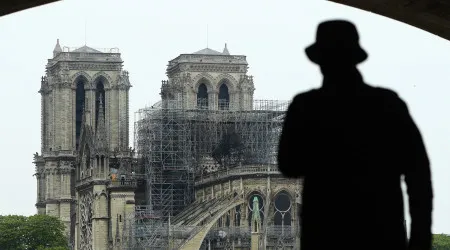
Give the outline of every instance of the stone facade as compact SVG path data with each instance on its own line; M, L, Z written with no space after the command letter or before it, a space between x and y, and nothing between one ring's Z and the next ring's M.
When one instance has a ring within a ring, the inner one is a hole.
M181 249L237 249L241 250L256 249L297 249L300 244L299 231L300 227L299 218L301 207L301 194L302 184L301 180L293 180L284 178L280 173L275 165L269 166L243 166L225 171L221 171L204 176L196 181L196 202L187 208L186 212L174 218L173 223L177 225L183 225L200 226L204 231L200 230L194 233L195 235L183 243ZM197 216L202 214L214 216L212 220L210 216ZM260 212L253 211L256 207ZM207 206L214 203L214 207ZM219 236L222 231L223 237Z
M274 160L275 150L287 103L269 100L257 101L253 100L254 87L253 78L247 74L248 65L245 56L231 55L226 46L222 53L208 48L190 54L183 54L170 61L166 72L169 79L161 83L161 101L138 112L142 118L136 121L137 145L138 156L143 158L148 190L146 202L148 206L136 206L136 211L128 216L128 223L133 231L123 234L123 249L272 249L298 249L298 238L301 182L283 178L278 170Z
M161 95L162 99L171 99L179 101L178 103L182 103L182 108L189 109L197 108L198 105L204 105L206 109L214 110L218 109L241 110L250 110L253 102L254 85L252 76L247 75L248 67L246 56L236 55L230 55L226 46L223 53L208 49L204 49L191 54L182 54L170 61L166 72L169 80L162 82L161 91ZM207 93L201 93L203 85ZM204 99L202 104L197 99Z
M123 62L116 48L104 52L85 46L73 50L66 47L62 49L58 41L53 52L53 58L48 60L46 74L41 80L41 153L35 153L34 162L36 166L37 188L37 201L36 205L38 214L48 214L60 218L66 226L68 236L75 249L106 249L115 247L114 233L123 223L116 219L126 213L134 203L134 191L136 182L131 180L132 153L129 147L129 94L130 83L128 79L128 72L122 69ZM118 195L125 195L126 200L114 198Z
M199 249L214 244L211 249L275 249L281 247L293 250L298 244L298 219L301 182L283 179L270 160L261 165L227 163L226 166L213 159L208 147L198 145L200 150L194 180L186 187L193 187L190 197L196 196L194 203L186 202L186 208L156 228L152 224L147 228L148 219L160 216L161 212L137 206L143 204L153 206L158 195L170 190L149 191L147 187L167 186L166 178L160 183L152 183L148 176L164 176L162 172L150 174L147 170L157 171L158 167L141 166L129 145L129 87L128 72L122 69L122 61L116 48L104 52L85 46L75 49L61 48L58 41L46 68L46 75L41 79L42 135L41 153L35 153L34 158L38 190L36 207L39 214L47 214L60 218L66 226L67 232L74 249L90 250L95 249L133 249L134 244L142 244L146 247L155 247L154 236L166 238L157 241L169 248L176 245L184 249ZM248 65L245 56L230 55L226 46L222 53L207 48L191 54L182 54L169 62L167 73L168 79L162 82L160 108L167 108L181 112L189 111L186 122L196 126L215 124L219 130L210 129L211 136L225 135L223 130L233 122L235 129L244 129L246 134L240 136L247 141L251 150L260 150L259 154L251 156L253 160L272 157L265 153L273 144L273 133L280 124L279 118L284 114L281 110L255 109L253 77L247 74ZM176 160L159 163L179 171ZM135 224L138 209L143 220L145 224ZM179 231L164 227L171 221ZM169 143L174 143L173 138L184 140L181 136L169 137ZM161 137L159 142L155 136L155 142L167 143ZM153 148L152 154L158 154L157 148ZM228 232L228 237L216 235ZM167 200L159 199L163 206ZM196 119L208 115L208 119ZM165 134L169 131L158 131Z

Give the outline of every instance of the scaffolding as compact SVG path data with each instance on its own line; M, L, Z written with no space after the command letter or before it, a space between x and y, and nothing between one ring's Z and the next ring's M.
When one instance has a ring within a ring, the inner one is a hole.
M147 225L138 230L146 230L145 234L136 234L130 237L138 237L141 246L152 246L152 249L168 249L169 240L169 231L171 218L179 213L194 200L194 185L195 177L209 172L224 169L230 169L239 165L256 164L276 164L276 150L285 112L289 104L285 101L269 100L258 100L253 102L251 110L243 110L226 100L219 100L216 107L211 107L206 100L198 100L195 108L187 109L182 100L163 100L150 107L139 110L135 114L135 147L137 155L144 165L146 182L146 204L145 213L156 215L144 222L138 217L144 211L138 211L130 217L129 225L133 224Z

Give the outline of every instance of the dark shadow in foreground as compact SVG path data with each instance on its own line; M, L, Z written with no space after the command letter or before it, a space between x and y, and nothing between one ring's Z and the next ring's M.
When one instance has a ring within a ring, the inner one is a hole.
M323 87L296 95L287 112L280 140L278 156L279 169L288 178L304 178L302 198L303 207L301 213L301 250L344 249L372 250L397 249L431 249L432 188L429 159L420 133L410 115L406 103L394 92L387 89L370 86L364 82L356 66L368 58L367 54L359 45L359 37L355 26L348 21L337 20L320 23L317 32L316 43L305 49L309 59L320 66L323 76ZM401 185L403 175L407 186L411 219L411 235L408 243L404 221L404 208Z

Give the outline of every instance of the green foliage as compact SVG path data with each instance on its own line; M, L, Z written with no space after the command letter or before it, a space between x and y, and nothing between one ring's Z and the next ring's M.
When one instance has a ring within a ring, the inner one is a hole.
M57 218L46 215L35 215L27 217L25 216L10 215L8 216L0 216L0 248L3 250L67 250L67 239L64 233L64 224Z
M433 242L432 249L435 250L450 250L450 236L443 234L437 234L433 235Z
M41 247L37 248L37 250L66 250L69 248L65 247Z
M24 216L11 215L9 216L0 216L0 243L1 249L10 250L18 250L27 249L24 244L26 221L27 218Z

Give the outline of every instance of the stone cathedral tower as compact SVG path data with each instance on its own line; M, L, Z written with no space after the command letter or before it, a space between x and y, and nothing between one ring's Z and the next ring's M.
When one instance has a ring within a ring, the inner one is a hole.
M75 49L66 48L62 49L58 41L53 52L53 58L48 60L46 67L46 74L41 80L41 149L41 153L34 154L34 162L36 166L37 188L37 206L38 214L46 214L58 217L63 221L75 249L107 249L117 245L120 240L117 236L123 229L122 218L126 212L134 209L134 195L135 183L131 178L132 153L129 147L129 94L130 84L127 71L123 71L121 55L116 48L101 51L85 46Z
M230 55L226 43L222 53L208 48L206 48L191 54L182 54L169 62L166 73L169 79L162 82L161 93L162 100L175 100L178 105L183 107L175 107L180 108L191 109L195 108L213 110L230 110L234 111L243 110L251 110L253 103L254 85L252 76L247 75L248 68L248 64L245 56L239 55Z

